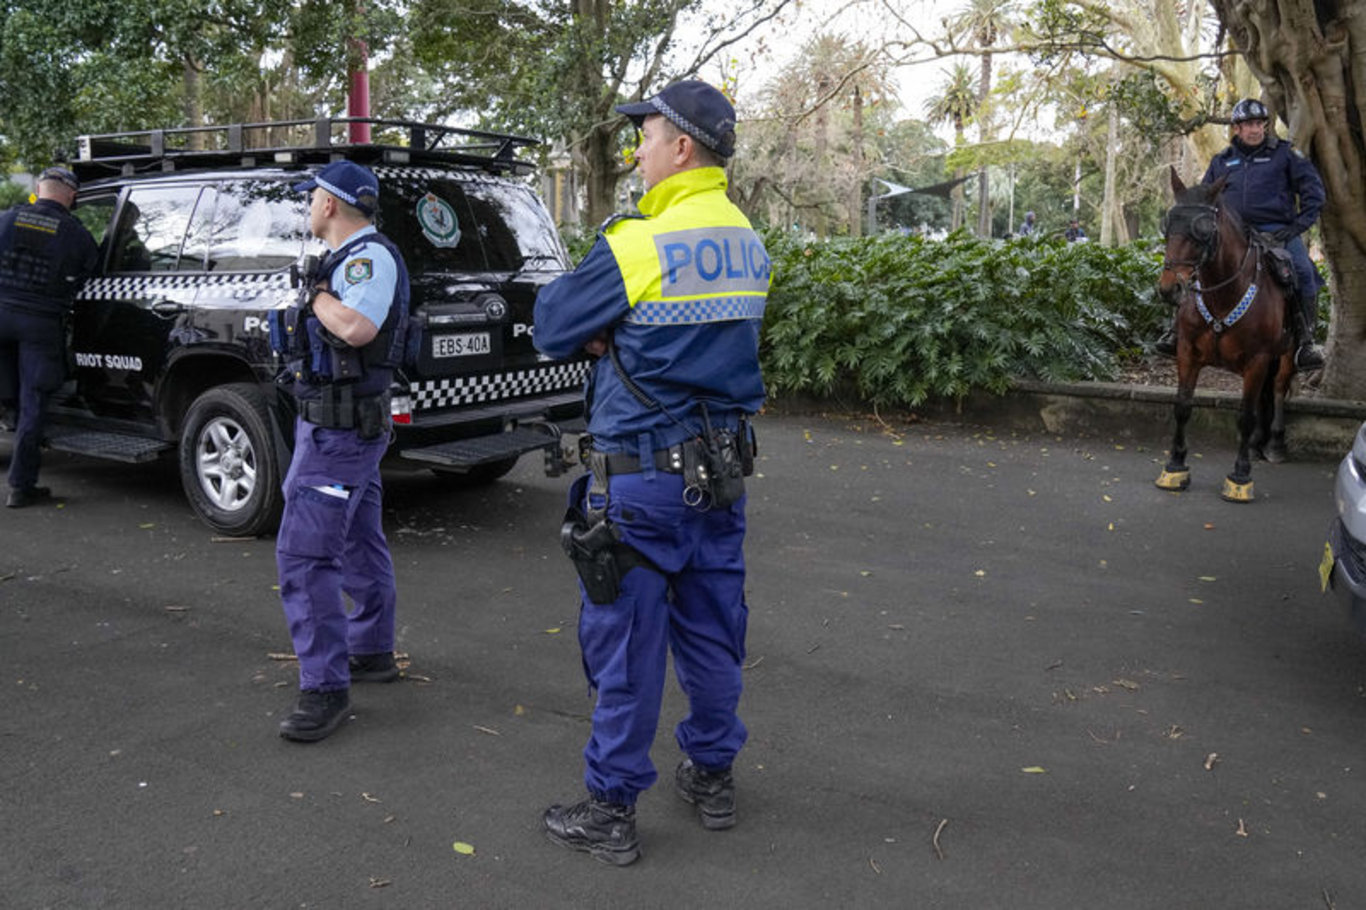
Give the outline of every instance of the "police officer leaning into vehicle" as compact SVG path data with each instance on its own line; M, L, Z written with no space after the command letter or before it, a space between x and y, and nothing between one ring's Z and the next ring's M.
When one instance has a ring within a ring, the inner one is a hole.
M635 802L658 777L648 754L657 730L668 651L691 710L675 729L684 757L675 770L675 788L709 830L735 824L735 788L730 768L748 733L737 714L746 628L743 476L752 470L753 444L748 419L766 398L756 351L769 281L769 256L745 217L726 197L725 161L734 151L735 110L718 90L700 81L683 81L642 102L617 107L644 133L635 157L648 192L639 200L639 215L610 219L582 264L541 291L535 305L536 347L552 357L565 358L584 350L599 357L590 374L587 395L590 471L573 485L562 540L581 577L580 641L589 682L598 692L585 752L587 798L573 806L552 805L543 820L551 840L615 865L629 864L641 854L635 828Z
M15 435L8 476L7 507L22 508L51 498L50 489L37 485L46 412L50 395L60 388L66 374L65 317L70 313L76 293L97 266L98 248L92 236L80 221L70 214L80 184L73 172L61 167L49 167L39 175L35 202L18 205L0 215L0 403L15 410Z
M1208 185L1225 176L1228 180L1220 199L1239 215L1245 225L1270 237L1274 242L1283 246L1293 259L1296 287L1290 290L1290 316L1297 348L1294 361L1298 371L1321 368L1324 364L1323 353L1313 341L1317 317L1317 294L1321 284L1319 275L1300 237L1317 219L1325 201L1325 190L1315 166L1289 142L1268 134L1269 111L1259 100L1248 98L1236 103L1231 118L1234 135L1231 144L1213 158L1201 182ZM1171 324L1153 347L1160 354L1176 356L1175 316Z
M308 281L300 304L278 314L271 323L272 343L284 358L298 407L292 463L284 482L285 507L276 548L282 602L299 663L301 693L293 712L280 723L280 735L295 741L319 741L334 732L350 711L349 688L353 681L391 682L400 676L393 657L396 590L392 559L382 530L380 461L389 443L389 391L394 369L401 361L409 298L408 274L400 252L372 223L378 202L379 184L369 168L340 160L327 165L312 178L293 186L296 192L311 191L309 228L330 250ZM343 591L352 600L352 611L344 606Z

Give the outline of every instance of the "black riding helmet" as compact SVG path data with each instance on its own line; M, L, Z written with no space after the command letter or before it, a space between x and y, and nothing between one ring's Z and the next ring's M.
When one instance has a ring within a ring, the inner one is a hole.
M1269 121L1269 114L1266 106L1257 99L1246 98L1236 102L1231 115L1231 123L1235 125L1248 121Z

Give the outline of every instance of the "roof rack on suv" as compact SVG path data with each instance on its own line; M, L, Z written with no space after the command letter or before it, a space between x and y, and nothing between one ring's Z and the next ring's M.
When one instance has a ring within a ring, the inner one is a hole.
M515 157L516 149L540 145L538 140L519 136L409 121L351 117L131 131L78 137L76 172L86 180L115 173L125 176L154 169L169 171L190 168L278 165L324 162L344 157L369 163L408 164L435 162L471 165L492 171L519 174L530 173L532 165ZM345 128L354 122L374 125L379 141L359 145L345 139Z

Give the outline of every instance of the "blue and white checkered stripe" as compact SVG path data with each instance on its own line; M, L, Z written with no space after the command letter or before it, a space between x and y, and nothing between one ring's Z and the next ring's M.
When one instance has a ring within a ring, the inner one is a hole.
M292 293L287 272L213 275L172 273L141 275L125 275L91 278L77 296L83 300L134 300L155 297L176 300L215 298L228 299L253 299L268 293L288 299Z
M590 368L589 361L558 363L507 372L472 375L410 383L414 411L503 400L581 387Z
M632 309L624 321L635 324L666 325L696 324L754 319L762 319L767 299L761 295L738 296L694 299L674 301L668 300L640 301Z

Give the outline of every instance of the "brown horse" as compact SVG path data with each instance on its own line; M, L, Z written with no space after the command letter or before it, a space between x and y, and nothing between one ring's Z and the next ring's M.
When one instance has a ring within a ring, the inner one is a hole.
M1171 181L1176 203L1164 219L1165 255L1158 291L1166 299L1179 304L1177 319L1177 353L1178 385L1175 409L1176 427L1169 460L1156 485L1164 490L1185 490L1190 483L1185 428L1193 409L1194 392L1199 373L1206 366L1221 367L1242 376L1242 396L1237 423L1239 443L1233 470L1225 479L1221 495L1226 501L1247 502L1253 499L1250 457L1253 453L1275 463L1285 458L1283 403L1294 372L1287 320L1286 291L1272 277L1273 265L1264 246L1254 241L1235 212L1218 203L1225 181L1186 187L1172 167Z

